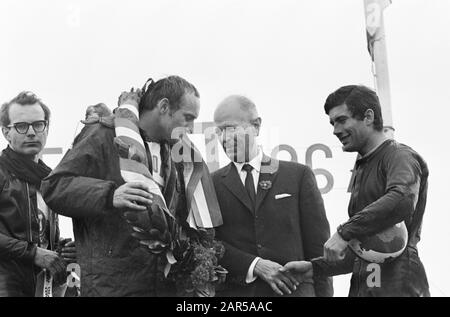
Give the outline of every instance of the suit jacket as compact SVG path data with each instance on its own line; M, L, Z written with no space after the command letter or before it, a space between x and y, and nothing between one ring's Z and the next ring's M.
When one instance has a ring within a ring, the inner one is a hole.
M217 293L221 296L276 296L268 284L258 278L255 282L246 285L245 280L249 268L253 260L258 256L278 263L283 265L290 261L299 260L308 260L323 255L323 245L330 236L329 225L327 220L321 195L318 189L315 177L311 169L304 165L292 162L280 161L264 156L259 177L255 210L252 210L252 205L233 162L217 171L212 175L223 218L224 224L217 229L217 237L224 242L226 250L221 263L229 272L223 291ZM314 279L314 285L305 283L294 292L292 296L332 296L333 292L331 279L324 277L318 277ZM276 199L275 195L288 194L292 196ZM265 183L265 187L261 187L261 182Z

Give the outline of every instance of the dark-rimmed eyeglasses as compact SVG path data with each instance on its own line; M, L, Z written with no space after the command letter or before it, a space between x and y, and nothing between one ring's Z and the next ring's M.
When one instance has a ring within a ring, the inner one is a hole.
M30 126L32 126L35 132L38 133L42 132L46 129L48 122L45 120L38 120L40 121L35 121L31 123L25 122L19 122L6 126L10 128L14 127L16 131L20 134L26 134L28 131Z

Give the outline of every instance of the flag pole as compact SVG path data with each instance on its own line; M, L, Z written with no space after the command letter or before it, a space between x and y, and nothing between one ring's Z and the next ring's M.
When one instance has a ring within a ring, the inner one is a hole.
M374 86L380 101L384 125L383 130L385 135L390 139L394 139L394 131L392 111L390 85L386 43L386 36L385 32L383 11L391 4L391 0L364 0L364 8L366 27L368 50L371 57L372 65L372 71L374 78ZM348 187L346 192L350 192L355 175L355 169L352 169L352 173Z
M393 123L391 97L389 74L387 55L386 40L383 12L385 8L391 4L391 0L364 0L364 8L365 12L368 47L372 60L372 68L375 84L375 88L379 97L381 105L384 124L384 132L388 137L393 138L395 129Z

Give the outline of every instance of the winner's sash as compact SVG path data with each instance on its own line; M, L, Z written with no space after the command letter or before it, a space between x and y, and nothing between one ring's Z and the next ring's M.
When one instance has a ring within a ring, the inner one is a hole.
M154 201L169 217L174 218L167 206L164 197L158 184L153 178L151 173L148 168L148 160L144 143L139 131L138 122L138 111L137 106L125 104L115 110L115 128L116 136L115 141L119 151L121 175L125 182L141 182L147 185L154 198Z
M116 135L115 142L119 149L121 175L125 182L142 182L147 185L154 196L154 201L170 218L175 219L175 215L168 209L164 197L158 184L154 179L148 167L149 166L144 141L140 134L138 125L139 119L137 106L125 104L115 110L115 129ZM186 220L193 229L202 228L206 229L216 227L222 224L222 218L213 184L206 164L203 160L199 152L188 138L184 136L179 143L188 154L183 156L184 174L186 197L189 213Z

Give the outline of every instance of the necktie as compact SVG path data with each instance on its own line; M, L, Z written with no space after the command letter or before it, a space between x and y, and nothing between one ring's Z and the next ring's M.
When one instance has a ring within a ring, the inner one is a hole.
M245 164L242 169L247 172L246 178L245 181L245 187L253 206L253 208L255 207L256 197L256 195L254 183L252 172L253 168L251 165L247 164Z

